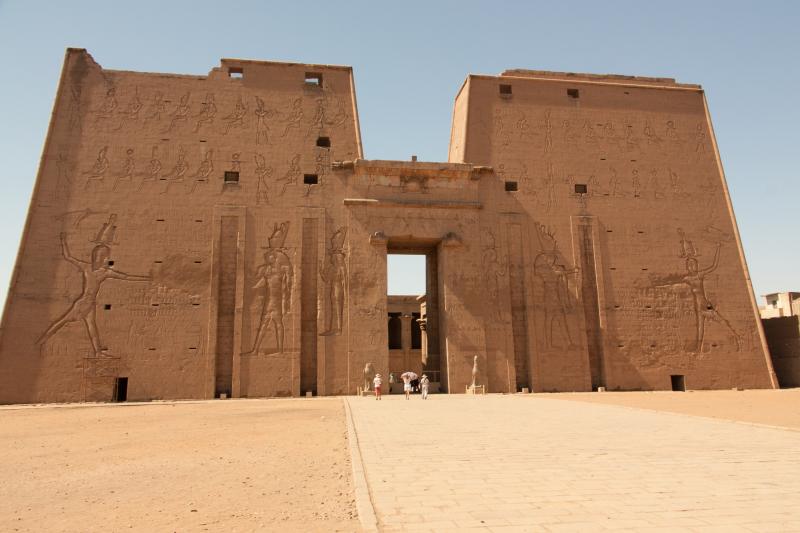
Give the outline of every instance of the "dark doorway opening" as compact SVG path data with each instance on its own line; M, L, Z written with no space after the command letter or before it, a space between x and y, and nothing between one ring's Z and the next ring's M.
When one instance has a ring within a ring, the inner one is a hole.
M672 391L679 391L686 392L685 384L685 380L684 375L671 375L671 381Z
M389 346L389 371L399 381L400 374L407 371L427 375L431 383L430 392L445 391L446 387L440 354L438 302L438 280L437 241L395 241L390 239L387 248L387 322Z
M388 348L391 350L403 349L402 336L402 327L401 312L388 312Z
M113 402L123 402L127 401L128 377L119 377L115 379L114 393Z

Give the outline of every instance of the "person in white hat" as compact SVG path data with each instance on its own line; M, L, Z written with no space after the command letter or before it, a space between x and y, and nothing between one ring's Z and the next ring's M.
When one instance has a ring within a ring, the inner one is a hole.
M381 400L381 390L382 380L381 375L380 373L376 373L374 378L373 380L373 384L375 392L376 400Z
M420 380L421 394L423 400L427 399L428 395L430 381L427 375L423 374Z

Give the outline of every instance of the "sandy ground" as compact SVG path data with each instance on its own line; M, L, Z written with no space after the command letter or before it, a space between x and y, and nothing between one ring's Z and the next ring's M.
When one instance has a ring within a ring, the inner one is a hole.
M791 428L800 430L800 388L779 390L707 391L669 392L665 391L651 392L619 392L550 394L545 397L557 399L594 402L686 414Z
M0 407L0 531L83 531L360 531L354 500L343 401L334 398L303 400L246 400L89 406Z

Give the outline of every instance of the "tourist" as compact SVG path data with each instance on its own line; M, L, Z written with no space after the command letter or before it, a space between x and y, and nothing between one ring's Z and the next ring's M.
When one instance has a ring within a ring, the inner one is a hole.
M376 373L374 378L373 380L373 384L375 392L376 400L381 400L381 391L382 379L380 374Z
M404 373L401 377L402 377L404 384L404 392L406 400L408 400L412 389L411 381L411 377L408 373Z
M429 378L424 373L421 378L420 383L422 398L423 400L427 399L429 388L429 382L430 384Z

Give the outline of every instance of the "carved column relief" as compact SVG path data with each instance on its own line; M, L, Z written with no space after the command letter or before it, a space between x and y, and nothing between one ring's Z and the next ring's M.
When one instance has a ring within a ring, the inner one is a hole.
M342 331L344 313L345 283L347 276L346 254L343 249L347 228L341 226L331 237L329 246L326 252L326 260L320 271L320 275L326 286L326 291L328 295L328 309L326 321L326 330L321 335L340 335Z

